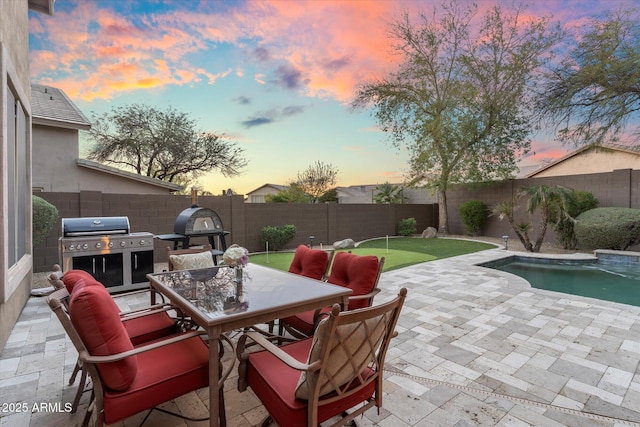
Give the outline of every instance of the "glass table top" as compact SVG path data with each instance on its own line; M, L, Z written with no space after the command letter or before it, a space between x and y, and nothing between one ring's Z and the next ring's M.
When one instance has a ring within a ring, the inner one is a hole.
M242 282L236 281L236 274L234 269L224 266L193 270L174 271L147 275L156 283L179 296L196 308L210 319L272 310L274 306L285 307L319 299L343 296L350 293L349 289L278 270L250 263L242 271Z

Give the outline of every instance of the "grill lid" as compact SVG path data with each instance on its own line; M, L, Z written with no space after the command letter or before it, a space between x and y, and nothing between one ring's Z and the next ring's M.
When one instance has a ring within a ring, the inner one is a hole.
M65 218L62 219L62 232L65 237L116 234L128 234L130 231L129 219L125 216L119 216L117 217L95 217Z
M192 205L191 207L184 210L177 217L174 227L174 233L190 236L199 234L204 235L224 232L221 219L216 212L208 208L199 207L198 205Z

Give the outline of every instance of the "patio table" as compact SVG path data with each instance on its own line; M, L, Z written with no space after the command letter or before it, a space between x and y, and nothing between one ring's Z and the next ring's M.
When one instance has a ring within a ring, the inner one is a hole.
M207 331L210 343L216 342L224 332L244 328L307 311L338 303L346 308L351 289L335 285L255 264L249 263L243 270L243 281L241 285L234 281L234 271L226 266L203 269L175 271L146 275L152 287L164 295L196 323ZM219 402L218 398L219 352L218 345L209 345L209 376L210 426L219 426Z

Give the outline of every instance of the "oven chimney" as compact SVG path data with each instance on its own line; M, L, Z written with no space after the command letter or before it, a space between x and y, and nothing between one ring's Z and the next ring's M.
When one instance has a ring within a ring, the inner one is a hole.
M192 206L198 206L198 187L193 186L191 189Z

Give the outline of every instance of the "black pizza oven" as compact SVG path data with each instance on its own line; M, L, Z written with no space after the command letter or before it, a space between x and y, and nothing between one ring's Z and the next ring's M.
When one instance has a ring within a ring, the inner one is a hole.
M153 272L154 262L153 234L146 232L131 233L128 217L121 216L117 217L96 217L62 218L62 235L59 239L59 251L60 263L64 271L79 269L89 272L111 292L118 292L144 288L149 286L146 274Z
M179 214L175 222L174 229L174 233L189 236L204 235L208 235L212 233L224 232L221 219L216 212L208 208L200 207L197 205L192 205L191 207L184 210Z
M200 237L206 237L213 249L214 260L217 262L217 256L222 254L227 249L226 236L229 232L225 231L221 220L218 214L211 209L198 206L197 203L188 208L183 210L176 219L174 226L174 234L168 234L156 235L155 238L167 241L173 241L173 249L178 249L179 243L183 249L191 247L191 238Z

